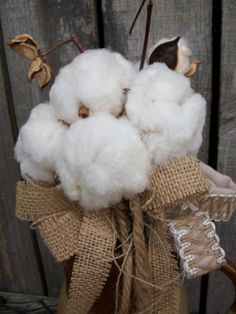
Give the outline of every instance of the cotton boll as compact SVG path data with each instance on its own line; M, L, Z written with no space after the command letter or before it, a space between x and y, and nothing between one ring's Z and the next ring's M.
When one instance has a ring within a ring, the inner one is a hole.
M158 104L167 103L180 103L185 99L194 93L190 85L190 80L182 75L171 70L164 64L157 63L152 65L151 65L144 70L138 73L131 86L128 95L126 106L126 111L129 119L134 125L143 130L155 130L163 123L162 119L159 115L159 110L157 106Z
M105 112L110 113L116 116L121 112L125 101L125 94L124 90L128 88L131 80L136 71L132 63L127 60L118 53L111 52L105 49L97 49L93 50L88 50L78 56L68 65L61 69L50 91L50 101L55 108L56 113L58 117L65 120L70 123L75 122L78 118L79 108L83 105L90 109L90 113L99 112Z
M29 176L34 179L38 181L50 183L54 183L55 177L54 178L54 173L46 168L37 163L36 163L29 159L23 159L20 163L20 169L22 178L27 179L28 177Z
M161 164L171 159L183 157L188 154L196 154L201 146L202 138L202 131L205 119L205 100L201 95L195 94L187 99L180 105L167 103L160 105L158 113L162 122L156 130L155 132L148 132L142 136L144 141L152 154L155 164Z
M74 75L75 69L72 63L59 70L60 71L56 78L54 83L51 88L49 94L50 101L55 110L56 116L60 119L64 120L69 123L75 122L78 118L80 103L81 102L80 98L75 95L76 84ZM79 79L83 79L78 72Z
M69 162L66 160L69 160L72 155L74 151L74 148L69 148L66 141L62 147L63 150L66 148L68 150L66 154L65 151L62 151L56 163L56 170L59 175L61 183L61 187L64 191L65 194L73 201L78 201L80 197L79 183L79 179L76 172L75 171L74 173L70 166L76 162L74 160Z
M206 103L202 96L194 93L189 84L189 80L182 75L171 70L162 64L153 64L138 74L132 85L128 95L126 106L127 116L130 120L140 131L142 138L150 151L155 164L161 164L173 158L179 158L191 153L196 153L201 145L202 137L202 130L205 119Z
M41 103L32 109L29 118L31 120L35 119L38 120L52 120L52 121L56 119L54 110L50 103Z
M191 111L192 117L191 115L192 120L188 123L191 125L191 121L192 121L192 126L194 130L194 134L192 138L192 140L189 146L189 152L194 153L192 154L197 154L200 147L202 143L202 136L203 128L205 123L206 115L206 100L199 94L195 94L195 95L189 98L185 103L186 108L190 103L190 108L187 109L191 110L192 108L196 108Z
M22 177L26 177L27 174L35 179L52 183L53 181L53 172L55 169L55 164L58 152L60 148L66 128L62 123L58 122L54 114L51 106L47 104L40 104L32 110L31 114L27 122L21 127L15 149L15 156L20 165Z
M132 126L126 118L117 119L108 114L97 114L92 117L76 122L72 125L66 134L61 152L57 162L57 170L64 190L70 199L75 200L79 200L81 205L87 209L96 209L108 207L120 201L124 197L128 197L137 193L141 193L147 187L150 168L150 158L146 148L141 140L137 131Z

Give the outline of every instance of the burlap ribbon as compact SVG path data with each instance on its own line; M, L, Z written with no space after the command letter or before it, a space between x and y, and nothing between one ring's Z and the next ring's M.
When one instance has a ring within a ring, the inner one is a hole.
M88 313L96 299L98 298L102 291L110 272L115 244L114 229L112 228L110 210L103 210L93 213L85 213L78 240L78 245L75 257L72 274L70 287L69 288L69 313L78 313L78 308L80 313Z
M159 313L160 314L167 314L180 313L180 276L179 267L176 259L174 255L171 251L170 243L168 240L168 235L166 225L157 221L152 221L150 231L150 236L148 254L148 259L151 271L151 275L152 281L153 286L151 290L151 300L153 300L153 304L151 306L150 313L153 314Z
M19 182L17 186L16 213L19 218L33 222L33 226L38 226L44 241L58 261L64 261L73 256L74 258L72 273L69 288L69 299L67 313L71 314L78 313L89 313L92 306L102 291L110 271L112 261L116 261L114 254L118 233L121 243L121 255L124 259L120 272L122 276L122 291L117 301L120 309L119 314L125 314L131 311L150 313L177 313L179 301L179 273L177 264L173 257L167 235L167 226L165 214L165 209L171 206L175 206L202 196L208 188L199 168L198 161L192 155L179 160L173 161L161 167L156 168L152 175L150 188L130 201L130 211L119 204L114 208L92 212L80 210L78 203L70 202L59 188L52 186L47 186L33 182Z
M94 302L101 293L110 271L116 239L115 238L115 232L112 226L112 220L110 210L101 210L97 212L84 212L79 208L78 203L71 203L65 196L62 191L56 187L40 185L31 180L18 182L17 186L16 209L16 215L20 218L25 220L32 221L34 226L38 226L43 239L53 255L59 261L64 261L75 255L73 266L71 282L69 290L68 314L78 313L78 309L81 314L88 313Z

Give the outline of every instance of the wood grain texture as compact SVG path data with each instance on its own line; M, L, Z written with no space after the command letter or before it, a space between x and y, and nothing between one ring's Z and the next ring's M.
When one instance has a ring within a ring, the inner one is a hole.
M86 47L97 47L98 43L97 34L97 26L96 5L95 1L91 0L78 1L72 0L68 1L64 0L52 1L54 0L45 1L37 0L33 1L27 0L2 0L0 11L2 21L4 40L13 99L17 125L18 128L26 121L32 108L41 102L48 100L48 93L50 86L45 89L41 92L35 82L30 85L27 79L27 70L29 62L10 50L6 45L9 38L21 33L30 33L38 42L40 48L44 51L74 34L79 36ZM63 277L62 266L56 262L40 239L38 238L41 255L47 282L49 296L57 296L62 282ZM54 53L48 57L48 62L52 68L54 75L58 73L60 67L68 63L78 54L78 50L73 44L69 44ZM30 276L34 274L29 267L29 272L25 271L21 274L27 277L28 272ZM13 149L13 142L10 143L11 151L11 158ZM23 292L23 290L15 288L13 291ZM12 181L12 190L14 187L15 181ZM1 166L6 167L3 160ZM9 211L6 205L4 211ZM20 237L16 231L15 237ZM11 197L14 201L14 192ZM29 236L25 232L24 237ZM0 256L0 264L3 263ZM39 293L43 293L40 291L33 291ZM12 161L15 167L17 165Z
M236 41L235 37L236 29L235 19L236 15L236 2L232 0L224 0L222 3L222 32L221 55L221 64L220 105L219 128L218 166L219 171L232 177L236 181L236 102ZM234 292L232 285L225 275L217 271L210 275L208 300L207 313L211 314L224 313L230 305L231 301L233 300ZM236 263L236 216L235 214L228 223L221 223L216 227L221 240L221 246L226 250L226 255Z
M57 307L58 299L52 298L48 298L44 296L33 295L29 294L24 294L8 293L0 291L0 313L8 314L29 313L35 313L39 314L52 313L50 314L56 313Z
M48 100L49 86L41 92L34 80L30 86L27 77L27 70L29 62L13 52L10 48L6 46L8 39L20 33L30 33L37 41L40 48L44 51L62 41L69 38L73 34L80 36L82 41L86 47L95 47L98 45L97 34L96 8L92 0L77 1L73 0L68 1L64 0L55 0L43 1L37 0L33 1L27 0L1 0L1 14L4 38L4 43L6 47L6 52L16 113L18 126L21 126L27 119L31 108L43 101ZM49 55L47 59L53 70L53 74L56 75L61 67L71 61L78 54L78 50L73 44L69 44Z
M156 0L152 2L154 6L149 43L149 47L156 43L160 38L171 38L179 35L185 37L188 41L193 52L193 57L202 60L203 64L199 67L199 71L193 79L192 83L194 89L206 97L207 101L207 121L204 133L204 141L199 155L200 159L207 161L208 157L208 150L209 124L211 97L211 78L212 68L211 64L212 60L211 32L212 28L212 1L208 0L174 1ZM136 62L140 60L145 27L146 13L146 8L144 8L139 18L131 36L128 36L128 31L135 15L141 2L137 0L131 2L124 0L119 1L113 0L104 0L102 9L104 24L104 32L105 46L117 51L125 55L130 59ZM187 281L186 286L188 295L189 307L191 313L198 313L199 309L200 287L201 279L196 279Z
M1 54L0 65L0 97L1 101L0 110L0 185L0 250L0 289L7 291L18 291L42 294L43 292L36 259L31 233L28 225L17 220L15 216L15 182L20 179L18 167L13 157L13 138L11 128L11 124L8 113L8 104L4 82L5 68L3 72L3 64L4 56Z

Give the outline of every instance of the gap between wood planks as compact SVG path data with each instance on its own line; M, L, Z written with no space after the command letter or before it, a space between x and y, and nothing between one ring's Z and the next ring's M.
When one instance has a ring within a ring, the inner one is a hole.
M1 61L2 66L2 70L4 83L5 91L7 100L9 117L11 122L11 126L12 134L14 142L16 142L18 135L18 130L17 126L15 110L14 106L12 93L10 79L7 65L6 52L5 54L4 40L2 27L1 18L0 20L0 54L2 62Z
M97 8L96 6L97 12L97 20L98 38L99 48L104 48L105 46L104 26L103 12L102 9L102 0L97 0Z
M215 169L217 168L218 153L219 131L219 122L220 100L220 93L221 55L221 43L222 21L222 0L217 1L212 1L212 79L212 90L211 113L210 119L209 142L209 147L208 164ZM200 300L199 309L199 313L206 314L207 304L208 291L209 275L204 275L201 280Z

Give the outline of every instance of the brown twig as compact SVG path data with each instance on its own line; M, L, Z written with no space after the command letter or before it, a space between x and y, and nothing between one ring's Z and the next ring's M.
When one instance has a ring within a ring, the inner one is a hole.
M79 38L80 37L77 37L74 35L71 36L72 41L73 41L80 51L82 54L85 50L85 48L81 42Z
M77 37L73 35L72 34L71 38L68 39L58 44L54 47L49 49L49 50L46 51L41 53L43 57L44 58L51 53L57 49L60 48L65 45L71 42L73 42L78 48L81 53L84 52L85 49L80 41L79 37Z
M147 0L143 0L136 14L131 26L129 30L129 35L131 35L133 29L140 14L144 5Z
M149 0L149 2L147 6L147 14L146 23L145 34L143 48L141 60L139 70L142 70L144 65L147 49L149 36L150 30L151 18L152 14L153 4L151 0Z

